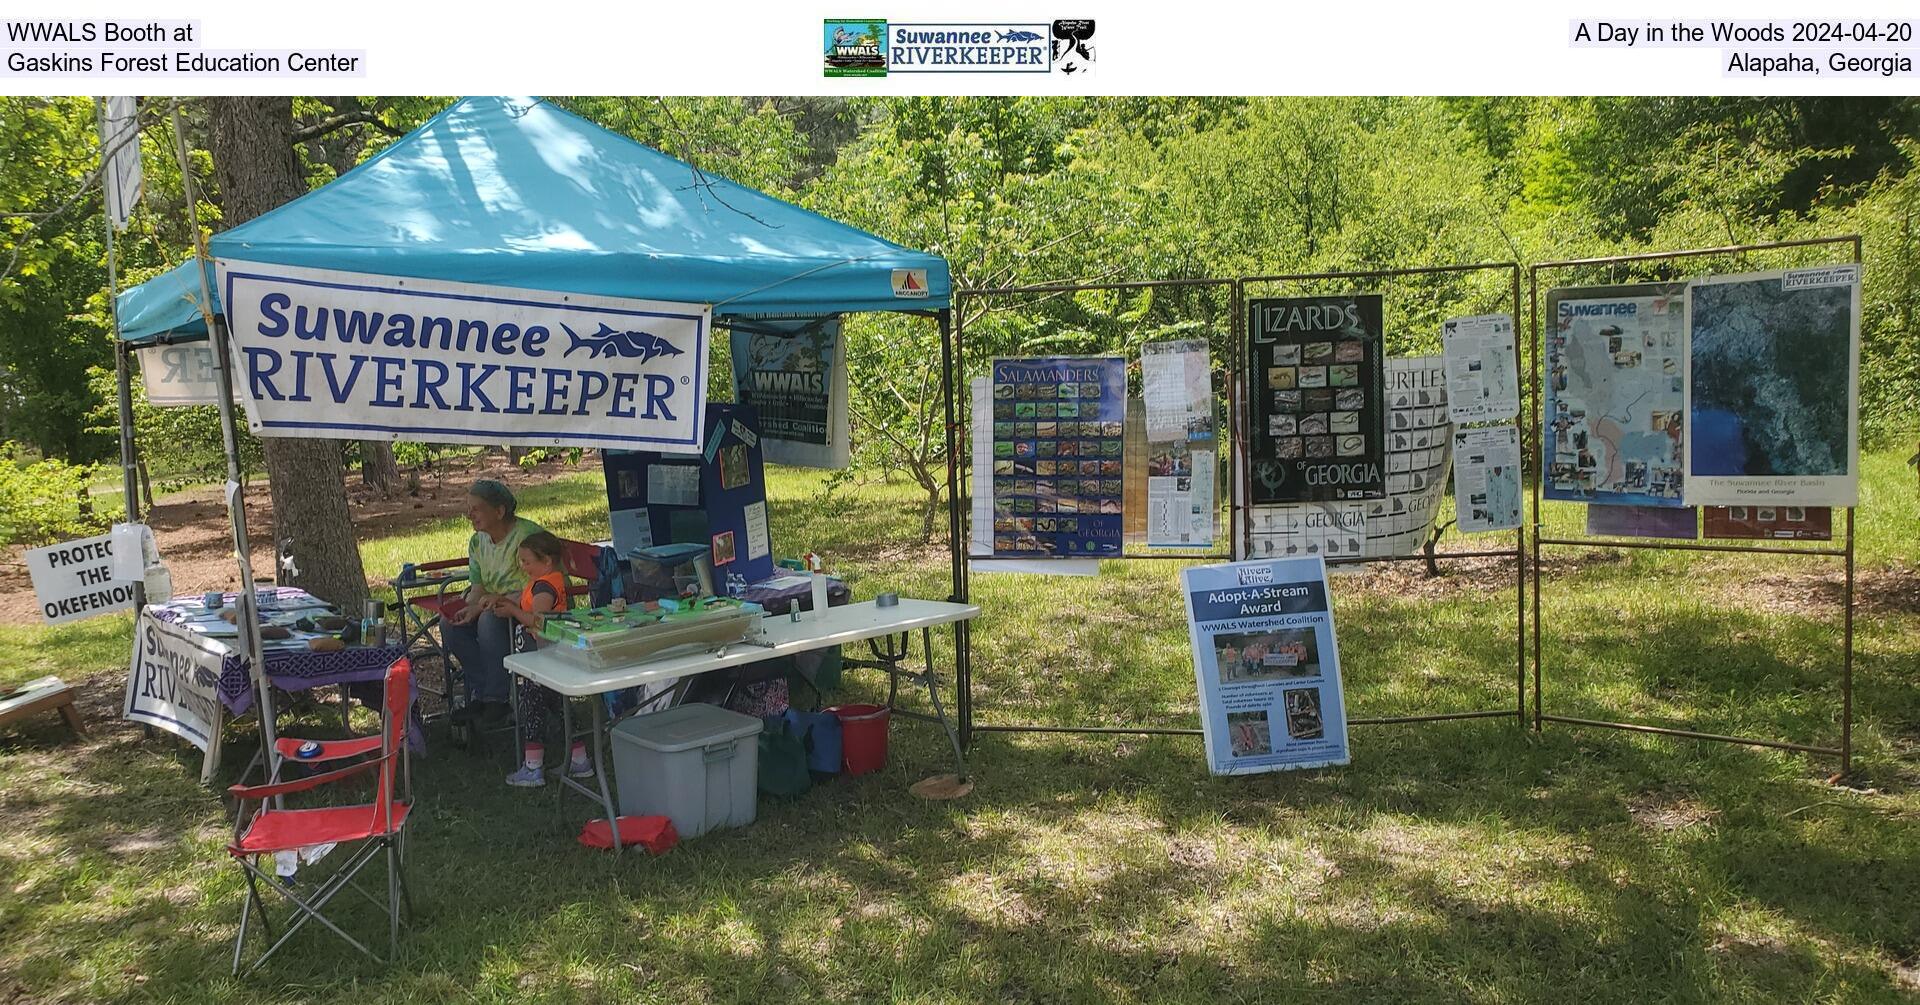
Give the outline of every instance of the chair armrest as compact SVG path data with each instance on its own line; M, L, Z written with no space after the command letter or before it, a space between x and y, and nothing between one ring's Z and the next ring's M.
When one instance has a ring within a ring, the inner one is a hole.
M262 799L309 790L369 771L393 755L387 754L381 757L367 760L350 766L286 782L275 782L251 786L238 784L229 787L228 793L240 801Z

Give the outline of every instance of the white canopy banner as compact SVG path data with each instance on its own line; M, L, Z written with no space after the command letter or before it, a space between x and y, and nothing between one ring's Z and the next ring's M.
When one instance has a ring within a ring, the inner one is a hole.
M711 306L386 276L221 259L215 265L249 424L264 436L623 448L678 453L701 452Z

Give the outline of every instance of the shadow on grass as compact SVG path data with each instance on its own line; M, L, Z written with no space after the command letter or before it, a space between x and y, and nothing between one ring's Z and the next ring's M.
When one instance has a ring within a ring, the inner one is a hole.
M1877 946L1913 945L1916 877L1890 865L1913 859L1915 829L1849 801L1794 815L1809 792L1793 759L1750 750L1555 731L1533 740L1507 723L1375 727L1357 736L1355 765L1339 772L1207 779L1193 742L985 738L975 752L981 788L959 804L919 803L902 792L907 781L944 760L932 729L901 725L892 767L877 776L831 783L795 800L763 801L759 824L697 839L658 859L583 851L569 840L586 807L576 800L556 823L554 793L505 790L500 760L441 748L415 770L423 794L411 867L425 917L400 965L383 972L316 930L260 979L225 981L226 943L241 888L222 851L222 815L183 761L161 771L125 730L70 755L56 789L13 800L6 829L15 848L50 852L54 862L6 859L16 939L6 979L30 992L87 987L83 996L259 997L287 984L324 997L356 982L392 997L587 998L670 992L721 1000L774 994L843 1001L945 994L1006 1000L1270 1000L1280 991L1345 991L1385 999L1513 999L1549 986L1575 1000L1637 1000L1648 993L1702 998L1743 982L1791 996L1823 980L1866 989L1885 979L1863 956ZM1783 922L1792 936L1734 937L1730 954L1714 906L1730 901ZM1648 799L1689 805L1696 823L1668 831L1638 818ZM340 901L349 931L379 931L378 911ZM1809 962L1810 945L1846 950Z

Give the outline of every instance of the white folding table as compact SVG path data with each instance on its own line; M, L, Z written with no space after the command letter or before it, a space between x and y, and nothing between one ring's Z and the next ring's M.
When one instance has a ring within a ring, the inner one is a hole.
M685 682L698 675L850 643L868 642L874 660L849 660L850 665L876 667L891 677L887 705L892 714L938 722L947 733L962 780L968 774L956 727L946 715L932 663L931 628L973 619L981 612L976 605L902 598L895 607L880 607L870 601L832 607L816 620L811 612L802 612L797 623L786 616L769 616L761 622L761 634L753 641L735 642L707 650L598 669L573 662L551 647L507 656L504 664L512 674L561 694L566 744L574 739L570 698L590 697L591 725L587 734L596 768L597 792L560 772L559 782L602 804L617 851L619 847L616 809L608 782L612 758L605 703L597 696L634 687L674 681ZM903 679L926 687L934 712L931 716L894 707L898 684ZM912 631L921 631L927 666L921 672L902 668Z

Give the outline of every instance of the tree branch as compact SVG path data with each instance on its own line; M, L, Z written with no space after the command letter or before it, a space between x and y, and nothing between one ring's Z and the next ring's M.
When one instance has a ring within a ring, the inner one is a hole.
M405 131L387 124L375 110L361 109L333 115L306 126L294 129L293 140L297 144L321 138L350 125L359 124L370 125L389 136L394 137L405 135Z

